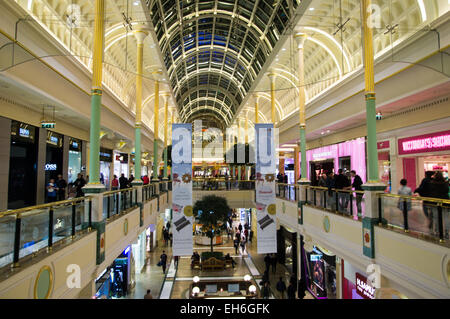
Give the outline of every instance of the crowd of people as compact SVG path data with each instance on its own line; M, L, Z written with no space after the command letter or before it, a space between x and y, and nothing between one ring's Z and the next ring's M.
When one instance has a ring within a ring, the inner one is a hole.
M58 176L56 181L54 178L50 178L46 186L46 202L50 203L51 202L62 201L68 198L75 197L84 197L83 187L87 184L89 180L89 176L87 176L85 180L83 174L79 173L76 180L71 183L67 183L67 182L60 173ZM135 179L132 173L128 179L123 172L119 179L116 174L111 181L111 191L120 190L132 187L132 183ZM144 185L148 185L150 183L150 179L148 175L144 175L141 179ZM101 174L100 179L101 183L104 184L103 174Z

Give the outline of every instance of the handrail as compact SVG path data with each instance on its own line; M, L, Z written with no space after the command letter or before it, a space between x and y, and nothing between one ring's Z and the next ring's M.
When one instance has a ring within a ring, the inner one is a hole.
M101 194L105 195L110 195L123 192L127 191L131 191L134 189L132 188L128 188L124 189L120 189L118 190L108 191Z
M24 213L30 211L38 209L51 208L51 207L60 206L66 204L71 204L91 199L90 195L85 197L80 197L72 199L43 204L32 206L22 208L13 210L11 210L0 212L0 218L11 215L16 215Z
M442 204L449 204L450 206L450 200L444 199L417 196L393 194L387 193L379 193L378 196L383 197L401 198L406 199L420 200L430 202L434 202Z

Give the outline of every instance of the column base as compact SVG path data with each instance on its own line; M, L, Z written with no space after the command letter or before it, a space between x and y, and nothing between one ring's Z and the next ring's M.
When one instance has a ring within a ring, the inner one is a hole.
M133 180L131 183L132 187L144 186L143 185L143 181L141 180Z
M307 179L299 179L297 182L297 184L302 185L310 185L311 183L311 181Z
M380 192L378 191L383 191L386 189L386 185L377 181L378 182L372 182L374 183L368 182L366 183L361 186L364 191L375 191Z
M102 193L106 191L106 189L104 185L100 183L96 184L88 184L82 188L84 194L95 194Z

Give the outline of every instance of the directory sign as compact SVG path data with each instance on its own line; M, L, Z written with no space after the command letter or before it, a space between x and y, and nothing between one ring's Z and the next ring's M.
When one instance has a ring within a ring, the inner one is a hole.
M192 124L173 124L172 127L172 206L173 213L172 224L173 234L173 256L190 256L193 252L193 242L192 238L194 218L193 219L192 186Z

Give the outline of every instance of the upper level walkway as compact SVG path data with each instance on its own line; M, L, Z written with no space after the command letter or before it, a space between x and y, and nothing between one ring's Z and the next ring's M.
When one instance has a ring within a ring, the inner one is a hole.
M380 193L373 194L366 192L330 189L292 184L277 184L277 226L284 226L302 236L306 245L315 244L325 248L362 269L373 263L380 264L386 281L405 284L416 298L450 298L449 258L450 201L446 200ZM53 280L51 298L75 298L91 296L95 279L141 233L152 224L158 224L162 218L157 218L171 205L171 182L160 182L142 187L102 193L100 208L96 198L90 196L1 213L0 218L0 298L34 298L33 284L44 266L52 268ZM255 208L254 181L215 180L194 180L193 184L193 202L207 194L213 194L225 197L234 208ZM73 264L80 265L81 279L80 289L69 289L65 283L70 272L67 267ZM373 220L370 238L367 242L366 219L370 216ZM372 258L363 253L367 244L374 250Z

